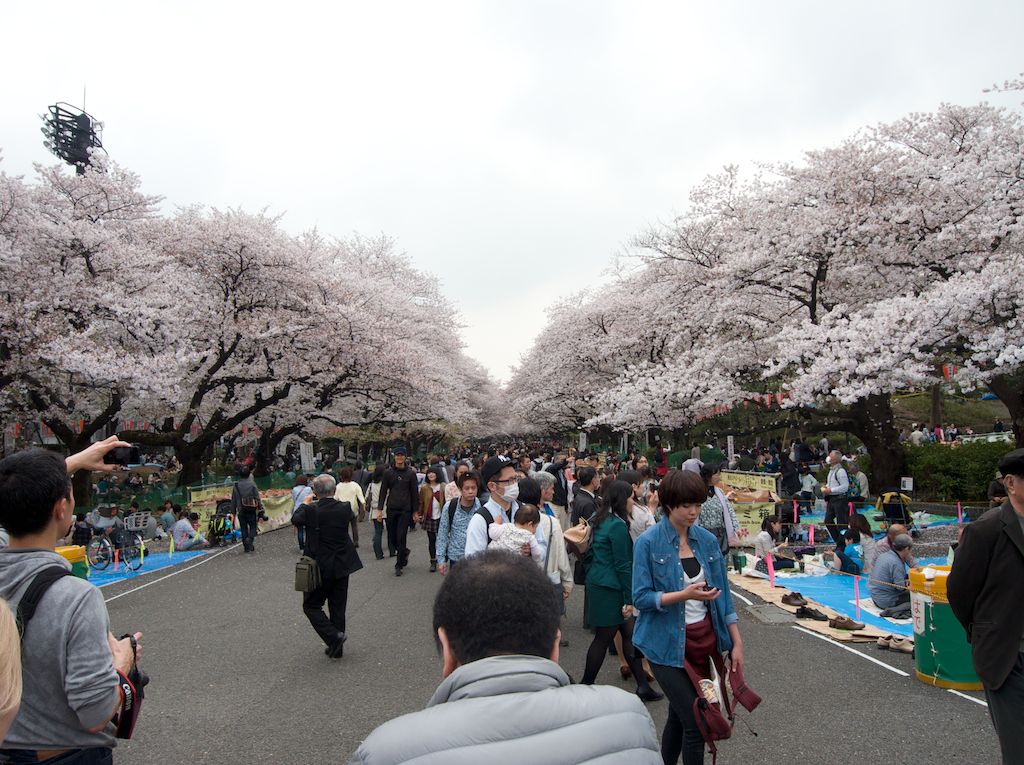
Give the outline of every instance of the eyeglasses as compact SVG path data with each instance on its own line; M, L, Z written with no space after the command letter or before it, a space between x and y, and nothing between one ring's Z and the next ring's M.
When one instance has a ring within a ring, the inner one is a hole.
M515 476L508 479L493 479L491 482L498 485L507 484L514 482L518 482L519 479Z

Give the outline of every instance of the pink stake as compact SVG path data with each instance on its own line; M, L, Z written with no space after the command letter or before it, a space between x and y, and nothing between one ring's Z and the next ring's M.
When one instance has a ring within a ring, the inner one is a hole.
M766 564L768 572L770 585L773 590L775 587L775 570L773 560L773 556L771 552L769 552L766 557Z
M859 591L859 576L854 575L854 587L856 610L856 617L858 620L861 616L860 600Z
M795 499L793 502L793 523L796 524L798 523L798 503Z
M813 523L809 525L809 544L814 547L815 541L815 526Z
M958 501L958 505L957 509L958 513L958 523L962 525L963 521L962 506L960 501Z
M848 503L849 507L849 512L851 516L854 514L854 504L852 501Z

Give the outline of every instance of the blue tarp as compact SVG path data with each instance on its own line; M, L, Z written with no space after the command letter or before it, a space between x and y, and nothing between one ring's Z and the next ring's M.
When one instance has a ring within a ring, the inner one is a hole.
M862 607L859 619L856 615L856 606L852 602L855 598L853 577L848 575L830 574L825 576L794 575L777 578L777 585L799 592L807 598L856 620L884 631L888 634L893 634L910 637L914 634L912 624L897 624L869 613ZM867 577L861 576L859 586L861 602L870 604L870 592L867 585ZM945 564L945 558L926 558L918 560L921 565Z
M175 552L172 556L165 552L144 556L142 567L137 571L129 571L122 565L115 572L112 565L102 571L90 569L89 582L100 587L135 578L144 574L182 564L207 553L204 549L199 551Z

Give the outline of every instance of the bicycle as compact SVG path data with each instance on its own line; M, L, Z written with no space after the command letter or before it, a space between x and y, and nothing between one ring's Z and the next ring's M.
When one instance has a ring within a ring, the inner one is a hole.
M143 563L144 549L143 539L139 533L117 529L105 529L98 531L94 531L94 538L89 542L86 552L87 558L91 567L101 571L107 569L114 560L116 552L120 562L129 570L136 571L140 569Z

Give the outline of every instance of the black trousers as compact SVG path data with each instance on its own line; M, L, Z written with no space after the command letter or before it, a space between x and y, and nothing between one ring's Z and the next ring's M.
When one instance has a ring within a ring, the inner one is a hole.
M408 565L409 551L407 544L407 537L412 518L411 512L389 510L387 521L388 539L389 549L397 553L396 568L403 568Z
M1017 661L1003 685L997 690L984 689L991 718L999 740L1004 765L1021 765L1024 761L1024 653L1018 653Z
M849 525L850 516L849 503L846 494L834 496L830 494L826 500L826 511L824 523L832 538L840 550L845 549L845 541L843 535Z
M303 610L310 623L327 646L334 644L339 634L346 631L346 612L349 582L349 576L342 577L326 577L319 588L303 595ZM322 610L326 602L329 615Z
M254 549L254 541L257 534L257 510L244 508L239 513L239 519L241 527L241 534L244 550L250 550Z
M662 758L664 765L676 765L681 753L683 765L704 765L705 742L696 724L693 707L696 696L696 691L689 677L684 669L650 662L651 670L665 695L669 703L668 715L662 736L661 749Z

